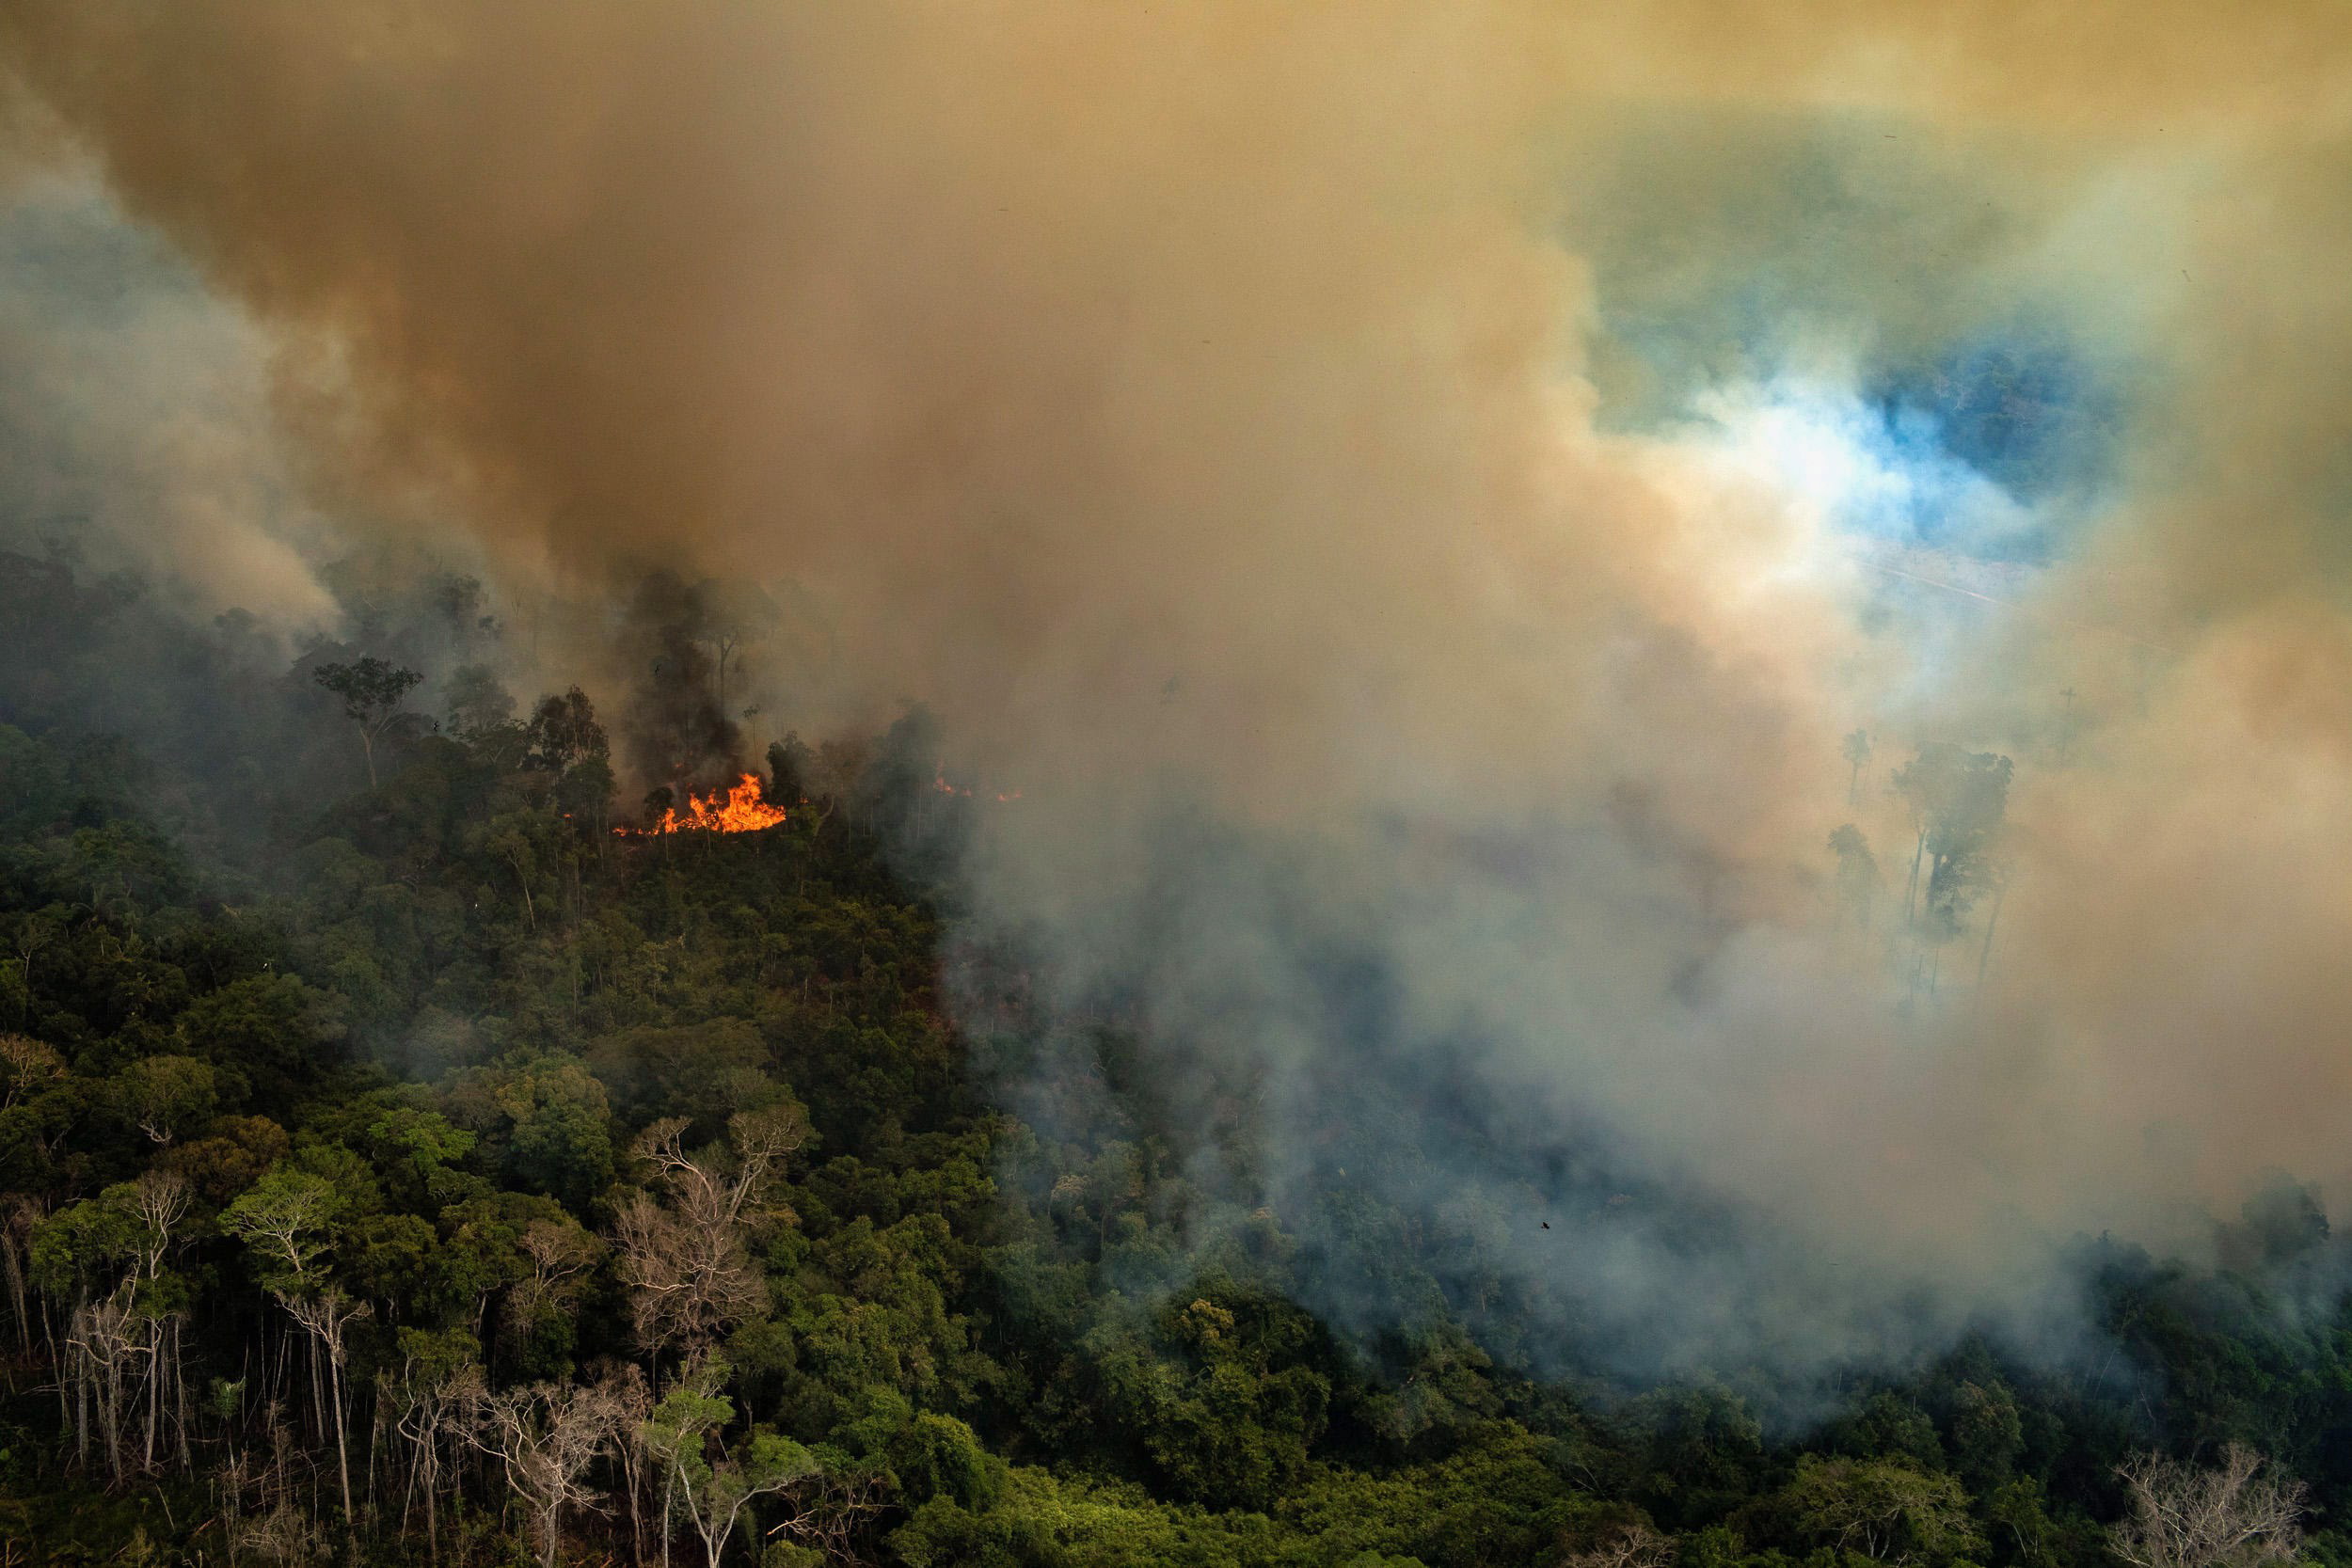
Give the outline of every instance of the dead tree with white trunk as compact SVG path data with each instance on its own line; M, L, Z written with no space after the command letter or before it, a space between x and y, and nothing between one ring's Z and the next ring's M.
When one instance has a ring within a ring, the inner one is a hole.
M554 1568L560 1544L562 1515L566 1508L600 1512L597 1490L588 1481L589 1469L622 1439L622 1427L630 1413L617 1390L608 1385L570 1386L543 1383L484 1396L478 1402L472 1441L500 1461L510 1487L531 1516L544 1568Z
M485 1393L480 1366L471 1362L428 1364L411 1351L397 1379L386 1375L380 1399L392 1413L392 1429L408 1448L403 1514L404 1530L412 1508L421 1499L424 1510L429 1561L439 1563L439 1500L455 1470L452 1449L468 1435L468 1428L481 1407Z
M2279 1480L2265 1474L2265 1460L2250 1449L2231 1443L2215 1467L2203 1468L2153 1454L2142 1455L2117 1468L2128 1499L2128 1514L2110 1533L2114 1554L2134 1568L2241 1568L2294 1559L2300 1544L2306 1489L2300 1481Z
M1583 1550L1572 1554L1564 1560L1564 1568L1671 1568L1677 1554L1675 1540L1644 1523L1632 1522L1610 1533Z
M371 1305L354 1301L337 1286L329 1284L305 1295L276 1292L286 1310L312 1338L327 1367L341 1497L347 1533L356 1538L358 1527L351 1488L347 1431L347 1410L342 1376L348 1358L347 1336L351 1323L373 1314Z
M632 1151L650 1167L660 1198L642 1192L619 1207L613 1238L639 1341L651 1355L675 1348L690 1357L736 1325L767 1308L765 1279L744 1244L755 1222L791 1217L768 1202L787 1158L806 1140L807 1124L796 1109L789 1107L739 1114L730 1120L728 1153L689 1154L681 1144L688 1123L678 1117L657 1122L637 1138Z

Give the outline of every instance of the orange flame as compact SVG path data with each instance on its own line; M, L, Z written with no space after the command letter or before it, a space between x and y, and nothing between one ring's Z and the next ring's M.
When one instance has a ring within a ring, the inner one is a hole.
M734 833L758 831L783 824L787 815L782 807L765 801L758 775L745 772L734 787L699 797L690 795L684 813L674 807L665 811L660 821L644 829L615 828L614 832L628 836L650 836L693 831Z
M937 793L954 798L972 798L975 792L969 787L960 787L946 779L943 768L935 768L935 775L932 787ZM1016 788L1009 792L998 792L993 795L994 800L1001 803L1022 800L1022 791Z

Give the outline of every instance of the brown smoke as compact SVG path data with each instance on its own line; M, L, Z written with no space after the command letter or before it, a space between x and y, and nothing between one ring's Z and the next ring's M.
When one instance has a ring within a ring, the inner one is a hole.
M800 700L867 711L922 693L992 768L1061 802L1049 830L1009 824L982 872L1006 907L1071 921L1135 864L1154 784L1173 769L1235 814L1314 835L1369 902L1425 874L1438 917L1393 944L1428 1013L1477 1019L1515 1074L1564 1085L1697 1175L1888 1257L1927 1240L1972 1270L2010 1255L1985 1215L2010 1203L2045 1227L2233 1194L2270 1164L2335 1178L2352 1069L2329 1043L2351 1006L2352 860L2336 819L2352 791L2352 636L2344 604L2352 199L2352 14L2338 6L1221 5L114 7L27 0L0 14L5 58L103 160L114 190L279 331L281 418L310 438L317 499L391 518L462 515L510 565L578 586L650 566L796 582L842 630L842 655ZM1772 138L1827 128L1849 177L1916 198L1875 237L1819 261L1880 344L1934 341L2037 298L2135 367L2114 483L2080 549L1930 647L1864 615L1884 577L1833 546L1818 508L1686 432L1616 433L1601 416L1602 257L1668 281L1806 255L1818 211L1767 195L1710 231ZM1894 1023L1883 967L1820 934L1821 842L1853 815L1898 881L1909 830L1882 785L1907 745L1941 737L2020 753L2004 931L1979 997L1970 954L1928 1020ZM1392 864L1367 823L1399 812L1454 827L1554 820L1613 844L1517 903L1444 859ZM1838 736L1860 725L1883 736L1877 789L1850 812ZM2187 1128L2187 1161L2149 1155L2151 1127ZM1712 976L1703 1003L1663 1001L1695 963Z

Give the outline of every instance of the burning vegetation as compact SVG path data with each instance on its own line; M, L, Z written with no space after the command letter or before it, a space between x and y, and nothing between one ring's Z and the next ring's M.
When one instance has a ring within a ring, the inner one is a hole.
M764 800L762 783L755 773L744 772L735 785L703 795L689 795L684 811L673 806L665 809L658 820L644 828L617 827L612 831L619 836L653 836L688 832L755 832L782 825L787 819L785 808Z

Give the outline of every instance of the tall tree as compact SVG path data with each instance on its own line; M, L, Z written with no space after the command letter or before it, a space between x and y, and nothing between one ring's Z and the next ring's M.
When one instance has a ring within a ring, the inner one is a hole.
M543 695L534 705L528 726L532 765L560 773L591 759L601 761L609 755L609 740L592 702L581 689L574 685L562 694Z
M1871 754L1871 743L1867 730L1859 728L1844 736L1842 753L1851 766L1850 776L1849 805L1857 804L1860 773L1869 761Z
M1838 920L1841 925L1851 914L1865 930L1868 927L1870 905L1878 884L1877 863L1863 834L1854 824L1843 824L1829 837L1828 847L1838 859L1836 877Z
M295 1323L310 1336L326 1372L346 1530L356 1539L358 1524L350 1487L346 1409L342 1392L342 1371L348 1357L348 1332L353 1323L373 1313L371 1305L355 1301L328 1275L326 1264L331 1246L330 1227L344 1205L331 1183L314 1174L279 1169L267 1176L220 1214L220 1228L243 1241L256 1258L262 1282Z
M1930 744L1894 776L1893 786L1910 806L1917 836L1905 914L1915 926L1922 902L1937 937L1955 933L1967 906L1989 882L1986 856L2004 821L2012 766L2010 758L1991 752L1968 752L1946 741ZM1922 865L1928 872L1924 901L1919 898Z
M354 662L323 664L312 673L316 683L342 700L345 716L358 727L362 742L372 789L379 783L373 752L376 741L403 717L402 705L407 694L423 678L418 672L396 666L373 656L365 656Z
M448 1462L444 1453L453 1441L469 1434L469 1423L482 1407L485 1392L477 1340L462 1329L440 1334L405 1327L397 1335L404 1359L399 1373L380 1373L381 1404L390 1415L393 1432L410 1446L406 1490L411 1503L421 1495L424 1506L430 1561L439 1562L438 1503ZM407 1506L404 1503L403 1528L406 1527Z
M717 1568L747 1507L758 1497L786 1493L816 1478L819 1470L813 1455L797 1442L771 1433L755 1433L730 1452L723 1437L735 1414L734 1402L720 1392L730 1372L724 1362L712 1357L691 1369L644 1422L639 1437L656 1463L666 1509L681 1506L705 1548L707 1568Z
M488 666L470 664L458 667L445 679L442 689L444 709L453 732L464 739L474 740L508 724L515 709L515 700Z

